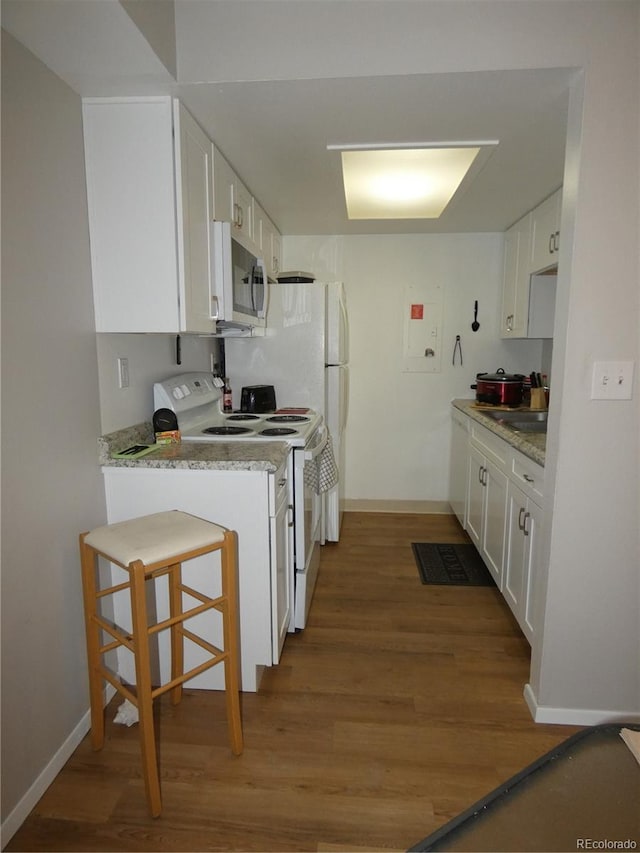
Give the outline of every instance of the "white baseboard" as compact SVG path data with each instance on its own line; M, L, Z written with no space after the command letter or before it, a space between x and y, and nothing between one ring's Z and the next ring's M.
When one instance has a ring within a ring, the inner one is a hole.
M619 722L640 723L640 713L636 711L625 712L602 709L562 708L538 705L536 697L531 686L528 682L524 689L524 697L535 723L586 726L592 726Z
M345 502L345 512L397 513L436 514L454 514L448 501L388 500L348 499Z
M57 776L90 729L90 711L87 711L27 791L2 824L0 828L1 847L3 850L10 840L17 831ZM105 691L105 707L116 692L112 686L108 685Z

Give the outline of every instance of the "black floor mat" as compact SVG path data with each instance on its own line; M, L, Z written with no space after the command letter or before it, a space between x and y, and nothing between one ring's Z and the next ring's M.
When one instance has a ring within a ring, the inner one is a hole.
M470 544L418 543L412 543L412 547L422 584L453 585L482 586L495 586L494 581L475 547Z

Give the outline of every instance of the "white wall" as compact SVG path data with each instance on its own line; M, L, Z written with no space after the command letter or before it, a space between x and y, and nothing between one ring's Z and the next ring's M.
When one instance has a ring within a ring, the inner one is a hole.
M97 341L101 419L101 434L107 433L146 421L150 421L154 412L153 397L153 384L175 374L196 370L210 371L211 367L211 353L218 360L218 345L215 339L191 335L180 336L181 364L176 362L176 335L98 334ZM130 383L128 388L120 388L118 380L118 358L128 358Z
M80 100L27 51L2 32L2 653L2 827L16 829L14 808L29 789L50 783L62 745L85 733L81 723L88 706L83 615L77 535L106 520L102 479L97 463L96 439L100 431L97 364L92 300Z
M320 280L341 280L345 283L350 321L350 404L346 438L348 450L345 477L346 497L350 505L367 506L362 501L377 501L382 509L406 509L408 502L415 502L415 509L447 510L451 399L455 397L473 398L470 386L478 371L493 372L501 366L508 372L528 372L541 369L541 341L502 341L499 337L498 317L502 284L503 234L435 235L308 237L286 237L283 242L284 268L310 270ZM434 373L403 371L404 287L420 287L425 284L428 293L442 292L443 321L441 331L441 371ZM456 334L461 336L463 366L451 364ZM480 328L475 334L471 329L474 301L478 299Z

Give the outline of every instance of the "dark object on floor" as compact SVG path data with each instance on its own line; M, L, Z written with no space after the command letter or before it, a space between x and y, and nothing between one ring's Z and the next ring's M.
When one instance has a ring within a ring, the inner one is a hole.
M494 581L476 549L472 544L421 543L412 543L412 548L421 579L424 584L480 586L495 586Z
M428 851L564 851L599 847L607 849L606 842L627 842L627 846L618 849L636 849L640 841L640 765L620 736L622 727L640 732L639 725L614 724L591 727L577 733L536 761L460 815L410 849L409 853Z

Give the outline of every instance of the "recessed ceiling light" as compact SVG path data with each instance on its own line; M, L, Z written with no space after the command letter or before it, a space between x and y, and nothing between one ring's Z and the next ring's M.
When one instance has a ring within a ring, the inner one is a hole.
M497 141L470 143L426 143L406 145L329 145L330 150L341 150L345 196L349 219L402 219L438 218L458 191L466 177L476 173L486 161Z

